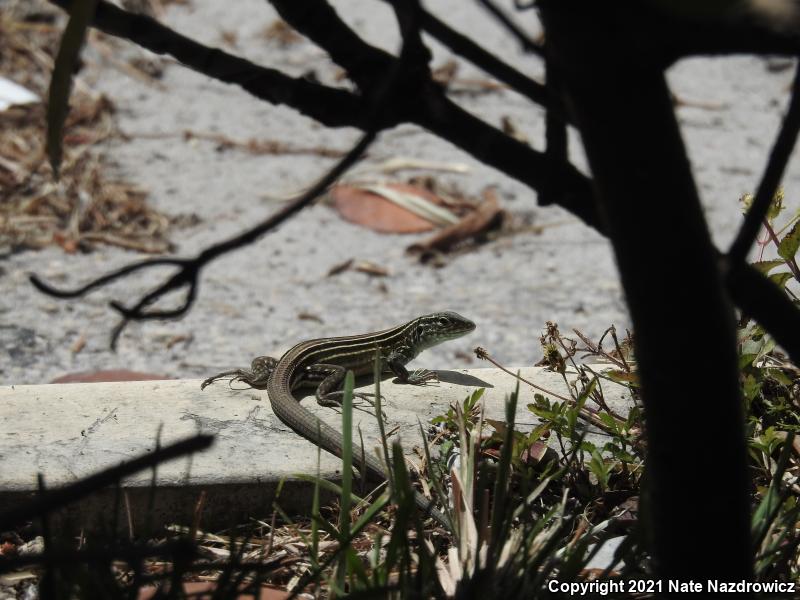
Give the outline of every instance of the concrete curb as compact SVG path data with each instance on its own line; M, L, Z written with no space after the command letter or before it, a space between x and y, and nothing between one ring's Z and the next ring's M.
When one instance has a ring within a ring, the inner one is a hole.
M111 489L80 502L69 512L85 526L102 519L106 520L128 500L135 529L178 522L188 523L201 492L207 492L202 521L205 528L225 527L254 518L268 518L281 481L279 504L290 513L302 512L310 507L311 485L297 478L297 474L316 475L318 458L317 448L294 433L274 417L265 390L231 390L222 383L200 391L200 380L167 380L59 385L0 386L0 511L30 499L36 492L37 473L43 473L47 487L57 487L155 449L159 429L162 445L200 432L216 434L215 444L204 453L162 464L156 474L157 488L149 517L151 472L143 472L122 482L123 496ZM498 369L438 371L441 381L438 385L421 387L395 384L389 379L382 383L387 430L400 437L409 461L419 463L421 446L419 422L425 424L479 387L488 388L483 398L487 419L504 419L504 398L515 388L515 380ZM354 412L354 423L360 430L367 452L379 445L376 418L365 407ZM564 383L559 375L540 368L524 368L523 376L557 393L564 394ZM527 430L537 421L527 408L535 391L521 385L517 414L518 429ZM340 476L341 460L323 452L319 458L319 472L324 479L337 480ZM336 411L317 406L312 398L305 398L303 404L335 428L341 429L341 416ZM608 392L614 409L624 411L630 400ZM121 511L118 522L127 523L128 515ZM359 389L371 391L371 382Z

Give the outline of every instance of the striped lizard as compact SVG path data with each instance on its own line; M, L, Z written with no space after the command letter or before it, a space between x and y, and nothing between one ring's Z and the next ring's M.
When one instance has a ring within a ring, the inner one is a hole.
M318 403L324 406L339 406L342 394L339 390L347 370L352 370L356 376L372 374L377 350L380 354L381 372L391 372L403 383L421 385L438 378L434 372L420 369L411 373L404 366L426 349L471 332L476 327L473 322L454 312L446 311L421 316L401 325L374 333L318 339L298 343L278 360L265 356L254 358L250 369L236 369L222 372L202 382L201 389L219 379L231 377L231 381L241 381L256 389L266 389L274 412L282 422L303 437L338 457L342 456L343 439L340 432L323 422L299 403L293 392L301 386L316 386L316 396ZM370 453L365 453L364 460L367 477L372 480L383 481L387 478L382 462ZM415 493L415 503L427 514L447 527L447 520L431 506L431 502L419 493Z

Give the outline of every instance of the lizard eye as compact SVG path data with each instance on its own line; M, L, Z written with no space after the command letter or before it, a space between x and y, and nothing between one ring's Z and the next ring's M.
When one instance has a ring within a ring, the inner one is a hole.
M438 321L438 325L442 327L445 327L449 325L449 320L448 318L443 316L444 317L439 317Z

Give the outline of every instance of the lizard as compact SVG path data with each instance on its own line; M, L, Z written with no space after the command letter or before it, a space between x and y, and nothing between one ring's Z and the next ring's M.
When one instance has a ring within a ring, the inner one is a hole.
M439 379L435 373L422 369L410 373L404 366L426 349L467 334L475 329L475 323L453 311L444 311L421 316L398 326L376 332L347 336L315 339L298 343L278 359L262 355L252 361L250 369L235 369L222 372L203 381L201 390L218 379L230 378L231 382L240 381L256 389L266 389L274 414L286 425L301 436L338 457L342 457L343 437L339 431L318 419L315 415L301 405L294 395L295 390L304 386L316 386L316 400L322 406L340 406L342 393L340 389L348 369L358 376L373 373L376 350L381 358L380 372L392 372L400 382L416 385ZM376 481L385 481L387 477L382 463L370 453L364 453L363 460L367 478ZM431 501L415 491L415 504L445 527L449 526L446 518L431 506Z

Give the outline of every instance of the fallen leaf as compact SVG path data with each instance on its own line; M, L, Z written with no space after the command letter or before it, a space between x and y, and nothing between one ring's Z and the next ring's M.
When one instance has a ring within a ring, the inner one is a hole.
M333 201L335 209L348 221L383 233L417 233L430 231L436 227L433 223L396 204L379 194L355 185L341 184L332 188L329 194ZM422 188L404 184L392 183L384 186L402 193L412 194L433 204L439 205L443 202L433 193Z

